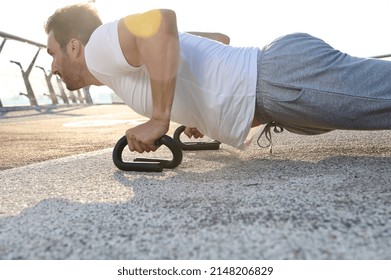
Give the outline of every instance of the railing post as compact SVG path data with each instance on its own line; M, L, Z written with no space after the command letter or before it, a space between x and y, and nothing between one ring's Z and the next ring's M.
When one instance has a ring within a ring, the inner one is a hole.
M60 90L60 96L63 100L65 105L66 104L69 104L69 100L68 97L65 92L62 82L62 81L56 74L56 80L58 84L58 86Z
M27 92L27 94L20 93L22 94L20 95L26 95L30 101L31 106L37 106L38 104L33 90L31 84L29 80L29 76L36 60L39 54L40 50L40 48L39 48L33 59L28 68L25 72L20 62L10 60L12 61L9 62L17 64L20 68L21 69L22 77L23 77Z
M69 99L75 104L77 104L77 99L75 93L73 91L69 91Z
M7 39L5 38L4 38L0 46L0 54L5 44ZM0 108L4 107L3 106L0 98Z
M84 96L85 100L87 104L93 104L93 102L90 92L90 86L86 87L83 88Z
M40 66L35 66L40 69L44 72L45 78L49 91L49 95L52 101L53 106L58 104L58 100L54 90L53 86L51 82L51 79L53 75L51 72L48 75L47 72L44 68Z
M75 92L77 92L77 98L82 105L85 101L85 98L83 97L83 93L82 95L81 89L79 89Z
M5 44L7 39L5 38L4 38L0 46L0 54Z

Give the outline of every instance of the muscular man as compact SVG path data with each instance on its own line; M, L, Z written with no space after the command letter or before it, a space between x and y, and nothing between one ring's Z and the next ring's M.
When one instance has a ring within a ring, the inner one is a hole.
M47 21L45 28L48 35L48 53L53 57L52 72L60 76L71 91L90 85L106 85L113 89L134 111L151 119L145 123L126 131L130 151L147 152L156 150L155 141L167 132L171 120L190 128L185 131L188 136L200 136L204 134L214 139L240 149L245 149L250 128L264 123L266 134L271 126L278 126L292 132L309 135L322 133L338 129L370 130L391 128L391 62L351 57L334 49L324 42L307 34L292 34L279 38L264 48L240 48L227 45L229 37L218 33L178 33L175 12L168 10L153 10L142 14L130 15L110 23L102 24L95 10L90 5L73 5L57 10Z

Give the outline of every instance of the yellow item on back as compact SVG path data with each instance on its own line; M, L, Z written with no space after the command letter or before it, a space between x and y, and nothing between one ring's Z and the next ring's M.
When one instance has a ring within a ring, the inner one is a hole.
M152 10L145 13L141 14L130 15L124 18L124 23L128 30L136 36L146 38L151 37L157 33L160 27L161 21L162 16L160 10Z

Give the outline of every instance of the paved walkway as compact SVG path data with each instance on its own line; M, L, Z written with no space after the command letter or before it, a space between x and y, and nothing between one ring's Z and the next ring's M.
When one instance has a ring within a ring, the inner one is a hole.
M337 132L311 137L298 136L285 132L274 137L275 145L273 155L253 144L249 151L241 152L224 145L217 151L184 152L184 161L178 168L154 174L123 172L116 169L111 160L111 147L88 152L78 150L74 155L11 168L1 160L4 171L0 171L0 259L391 259L391 131L374 132ZM68 124L110 119L106 113L97 117L79 115L75 109L54 118ZM123 122L111 126L88 128L90 135L110 135L114 141L123 133ZM28 123L23 117L11 116L0 121L1 132L19 126L19 120ZM34 133L39 124L47 125L50 121L40 115L31 119L26 132ZM84 129L67 126L72 135L65 139L78 138ZM168 151L159 149L154 156L168 157ZM33 145L20 141L16 147ZM118 113L119 107L113 107L109 112ZM126 120L127 114L113 119ZM95 106L81 110L103 109ZM111 139L106 145L112 146Z
M127 106L121 105L79 106L72 105L58 108L48 107L43 107L37 110L2 112L0 109L0 170L61 157L112 147L116 142L125 132L128 127L136 125L145 121L146 119L130 110Z

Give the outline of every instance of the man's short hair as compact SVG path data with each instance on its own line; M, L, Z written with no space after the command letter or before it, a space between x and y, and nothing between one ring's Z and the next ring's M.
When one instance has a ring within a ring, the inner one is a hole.
M83 45L86 45L93 31L102 24L101 20L96 9L90 4L78 4L74 5L70 5L56 10L54 14L50 16L44 26L46 34L49 34L52 30L55 39L60 45L61 49L65 51L67 45L72 38L75 38L81 41Z

